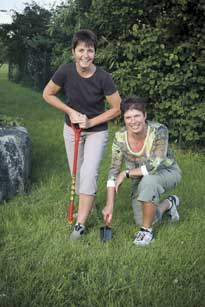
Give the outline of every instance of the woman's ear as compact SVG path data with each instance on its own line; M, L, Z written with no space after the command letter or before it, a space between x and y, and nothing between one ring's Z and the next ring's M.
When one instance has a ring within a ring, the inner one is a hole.
M146 111L144 116L146 121L147 117L147 112Z

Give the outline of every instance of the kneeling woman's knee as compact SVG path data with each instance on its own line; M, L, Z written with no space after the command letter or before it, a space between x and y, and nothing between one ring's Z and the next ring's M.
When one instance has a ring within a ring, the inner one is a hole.
M164 189L159 183L156 179L156 176L148 175L149 176L144 176L138 186L138 199L141 201L153 201L154 203L158 203L160 198L160 195L165 191Z

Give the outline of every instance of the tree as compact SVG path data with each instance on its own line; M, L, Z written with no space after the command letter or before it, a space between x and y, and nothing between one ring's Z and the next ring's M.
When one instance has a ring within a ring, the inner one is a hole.
M7 63L7 47L2 43L4 42L0 41L0 66L1 68L2 64Z
M142 1L108 0L103 1L93 0L90 14L101 41L101 46L98 60L111 70L122 95L136 94L150 97L150 110L153 118L167 124L171 132L171 138L182 146L183 143L189 144L205 142L205 114L204 95L205 89L204 66L205 26L204 28L205 6L203 0L190 0L164 1L146 0Z
M88 16L88 12L90 8L92 0L69 0L63 4L57 7L55 11L53 11L52 17L49 28L49 32L50 36L55 43L53 48L52 57L52 65L55 69L61 64L70 61L72 58L71 45L73 34L77 31L82 28L92 28L91 21Z
M7 47L7 57L9 64L9 78L15 81L19 81L32 84L36 87L44 85L47 80L47 67L50 67L49 63L52 45L52 42L47 34L48 24L51 16L50 12L42 8L33 1L31 5L27 4L22 14L14 11L13 18L13 23L9 25L2 25L0 28L0 36L2 41Z

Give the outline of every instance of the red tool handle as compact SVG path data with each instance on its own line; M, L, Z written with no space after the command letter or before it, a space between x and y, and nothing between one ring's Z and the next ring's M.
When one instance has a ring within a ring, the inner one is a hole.
M72 175L76 175L77 166L78 150L79 143L81 131L82 131L82 128L75 127L77 126L72 123L71 122L71 126L74 132L75 139L74 148L74 157L73 164Z
M109 214L106 215L106 221L105 219L106 226L109 226Z
M68 224L72 224L73 220L74 205L75 187L75 183L77 167L78 149L79 144L80 136L82 129L83 128L80 128L76 127L76 124L71 123L71 126L74 132L75 139L74 148L74 156L73 163L72 176L70 192L70 201L68 213Z
M74 204L72 203L71 202L69 206L68 219L68 224L70 224L71 225L73 221L73 216L74 208Z

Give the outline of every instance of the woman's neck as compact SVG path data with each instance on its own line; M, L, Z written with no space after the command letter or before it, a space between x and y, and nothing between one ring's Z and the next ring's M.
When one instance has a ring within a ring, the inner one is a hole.
M92 76L95 72L96 70L96 66L93 64L92 63L89 67L85 67L87 68L79 67L76 63L76 69L80 76L85 77L83 78L88 78Z

